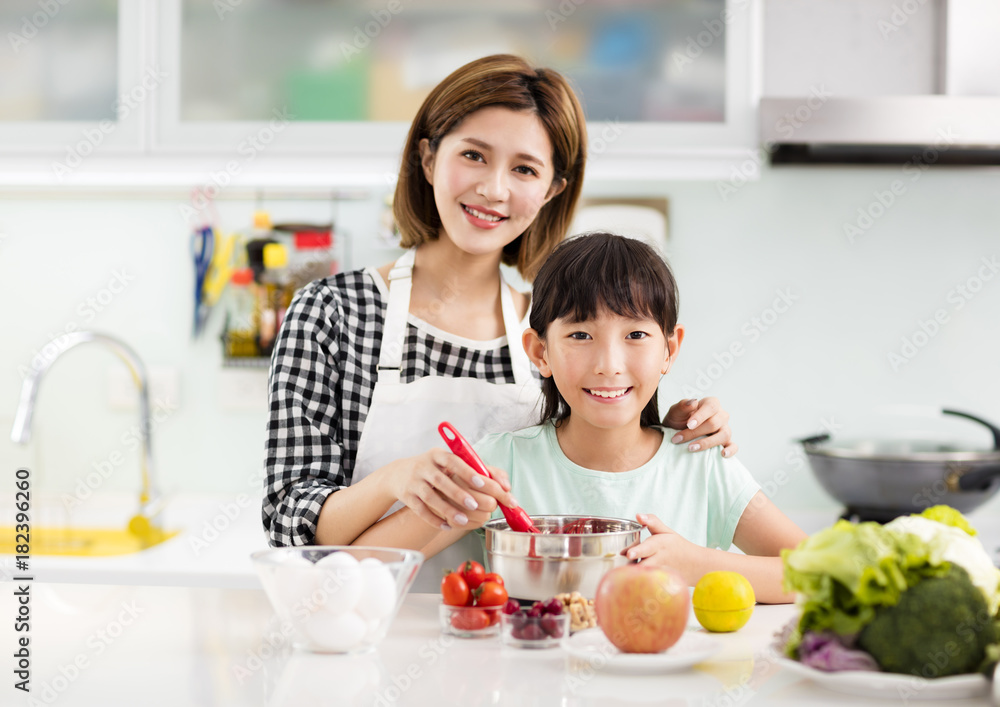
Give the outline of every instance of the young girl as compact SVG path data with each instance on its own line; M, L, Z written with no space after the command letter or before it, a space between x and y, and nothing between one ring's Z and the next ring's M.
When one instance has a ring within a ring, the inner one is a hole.
M580 104L566 80L555 71L534 68L516 56L500 55L478 59L456 70L431 91L414 120L405 143L393 209L407 253L387 266L344 273L309 284L296 294L277 338L271 364L263 523L272 545L343 544L403 545L448 525L458 535L487 521L498 500L510 504L503 474L486 481L443 447L435 426L444 419L454 420L472 441L486 433L517 429L536 421L539 386L520 344L529 299L503 282L500 264L513 265L529 281L568 228L582 185L586 155L586 123ZM686 449L695 437L701 450L721 444L726 457L735 453L725 413L714 398L679 403L669 410L666 421L680 431L672 440ZM420 573L431 581L418 589L435 590L441 578L437 566L455 565L469 553L456 545L450 557L437 558ZM403 505L419 520L415 531L394 520Z
M600 232L574 238L557 247L534 281L530 327L523 335L524 348L543 376L544 409L540 426L490 435L475 445L485 463L508 472L512 491L529 515L572 514L636 518L652 535L628 551L628 558L674 568L693 586L704 573L715 570L737 570L751 582L759 601L774 603L793 599L782 591L780 549L795 547L806 535L765 497L750 473L735 459L679 452L660 423L656 395L659 381L675 362L685 331L677 325L678 297L675 281L667 264L648 246L635 240ZM733 543L747 555L724 552Z

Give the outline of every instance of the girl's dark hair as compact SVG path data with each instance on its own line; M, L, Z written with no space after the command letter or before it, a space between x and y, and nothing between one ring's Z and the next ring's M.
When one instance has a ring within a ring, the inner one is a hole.
M667 263L654 249L642 241L604 232L595 232L574 237L560 244L542 266L533 284L530 325L544 341L549 323L562 318L580 322L593 318L603 311L633 318L649 318L655 320L666 337L672 336L677 322L679 297L675 279ZM544 403L541 422L551 420L557 425L569 416L570 410L551 376L543 380L542 388ZM645 427L661 424L656 397L654 394L641 413L640 424Z

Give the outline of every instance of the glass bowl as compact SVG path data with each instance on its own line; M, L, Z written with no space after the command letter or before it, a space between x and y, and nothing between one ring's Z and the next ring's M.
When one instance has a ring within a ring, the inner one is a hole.
M502 614L500 623L502 644L520 648L550 648L560 645L561 641L570 634L570 615L567 611L560 614L544 614L538 617L525 616L519 612L514 614Z
M463 638L477 638L494 636L498 634L500 621L502 614L502 606L481 607L476 606L468 607L460 607L441 604L439 610L440 624L443 633Z
M328 653L363 653L373 650L385 636L423 561L423 555L418 551L356 546L305 546L289 548L276 548L252 553L251 560L274 610L281 620L283 630L291 632L295 645L312 651Z

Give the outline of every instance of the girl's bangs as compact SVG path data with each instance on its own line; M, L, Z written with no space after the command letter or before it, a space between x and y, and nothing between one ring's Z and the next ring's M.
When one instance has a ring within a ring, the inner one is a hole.
M650 267L650 262L619 243L613 243L611 247L583 254L562 271L556 291L562 293L555 318L565 318L577 322L592 319L605 310L619 316L635 319L651 319L657 322L666 335L671 334L673 327L668 321L668 297L663 276Z

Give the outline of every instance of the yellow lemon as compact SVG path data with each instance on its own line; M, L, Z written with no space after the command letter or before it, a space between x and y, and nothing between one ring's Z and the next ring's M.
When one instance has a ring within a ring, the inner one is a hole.
M692 604L696 618L705 629L712 632L733 632L744 626L751 616L755 603L754 591L748 580L739 573L730 571L715 571L705 574L697 583L692 598Z

